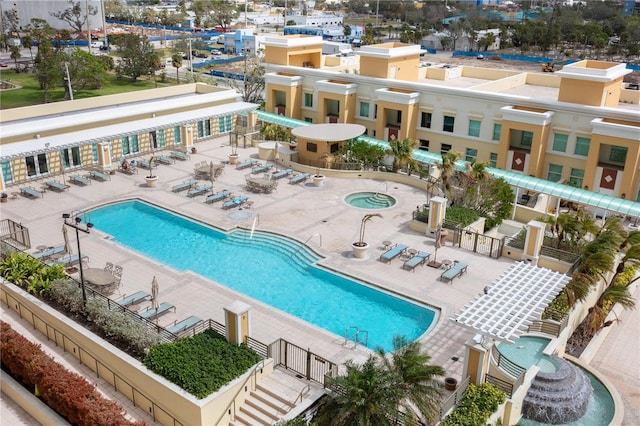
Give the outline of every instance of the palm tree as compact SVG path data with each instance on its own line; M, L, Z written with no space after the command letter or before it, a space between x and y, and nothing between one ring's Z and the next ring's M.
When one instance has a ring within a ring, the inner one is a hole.
M402 140L394 140L389 142L392 154L394 155L393 170L395 172L404 167L414 163L413 158L413 150L418 147L418 142L409 138L406 138Z
M365 245L367 244L364 240L364 239L366 224L369 221L374 217L378 217L382 218L382 214L368 214L364 215L361 221L361 223L359 235L359 239L357 243L354 243L359 247L367 246Z
M461 155L459 152L450 151L445 154L442 154L442 162L437 164L437 167L440 172L440 177L441 189L445 197L448 193L450 188L449 179L456 173L455 165Z
M183 59L181 55L177 53L176 53L172 55L172 66L176 68L176 76L177 82L179 85L179 69L182 65L182 63Z

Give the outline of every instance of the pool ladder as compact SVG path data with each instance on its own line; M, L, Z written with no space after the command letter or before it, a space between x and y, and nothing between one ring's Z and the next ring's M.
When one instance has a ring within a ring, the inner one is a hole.
M352 349L355 350L358 344L362 344L363 346L367 347L368 343L368 331L364 330L359 330L358 326L347 326L345 329L345 336L343 346L348 346L350 342L354 343ZM364 335L364 339L360 338L362 333Z

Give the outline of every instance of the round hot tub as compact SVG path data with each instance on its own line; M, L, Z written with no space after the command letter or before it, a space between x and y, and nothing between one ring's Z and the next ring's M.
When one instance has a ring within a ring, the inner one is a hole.
M348 194L345 198L346 203L354 207L365 209L383 209L391 207L395 205L397 201L393 196L378 192L368 191L366 192L359 192Z

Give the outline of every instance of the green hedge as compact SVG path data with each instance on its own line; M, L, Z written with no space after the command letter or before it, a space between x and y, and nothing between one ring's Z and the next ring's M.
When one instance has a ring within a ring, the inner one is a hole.
M173 343L161 344L150 349L148 356L144 359L144 365L154 372L164 377L200 399L206 397L246 372L262 358L245 345L237 346L229 344L224 337L212 330L207 330L202 333L192 337L181 339Z
M442 426L458 426L462 425L469 426L483 426L489 418L505 400L506 396L503 392L497 389L494 385L488 383L484 383L478 386L470 384L465 395L457 406L440 424Z

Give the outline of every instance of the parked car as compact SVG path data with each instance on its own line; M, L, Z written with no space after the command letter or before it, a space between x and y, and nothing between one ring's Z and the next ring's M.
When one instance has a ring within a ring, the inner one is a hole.
M211 51L211 55L214 56L221 56L222 54L222 52L221 51L216 49L212 49Z

